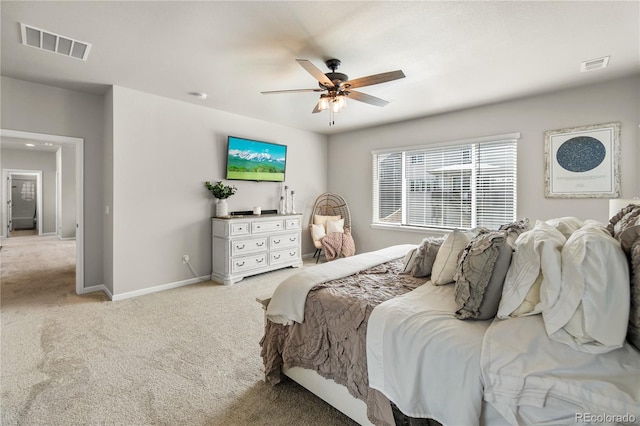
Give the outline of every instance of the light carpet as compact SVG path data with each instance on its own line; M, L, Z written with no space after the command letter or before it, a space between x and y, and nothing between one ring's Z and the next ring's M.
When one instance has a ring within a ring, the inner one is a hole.
M5 238L0 253L1 275L1 425L356 425L351 420L290 380L274 387L264 383L259 343L263 329L263 311L254 298L271 294L278 283L298 270L289 268L247 278L228 288L210 281L111 303L103 293L75 295L75 243L50 237Z

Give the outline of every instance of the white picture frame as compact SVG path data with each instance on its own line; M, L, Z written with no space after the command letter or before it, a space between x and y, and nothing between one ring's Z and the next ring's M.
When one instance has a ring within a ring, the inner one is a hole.
M545 198L616 198L620 196L620 172L619 168L620 160L619 142L620 136L620 122L609 123L545 131Z

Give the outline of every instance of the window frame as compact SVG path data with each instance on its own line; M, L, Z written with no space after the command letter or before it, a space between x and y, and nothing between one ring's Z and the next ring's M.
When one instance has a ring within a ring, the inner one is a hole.
M520 138L520 132L511 133L459 140L436 143L404 146L381 149L371 151L372 161L372 208L371 212L372 216L370 227L376 229L385 229L427 233L431 230L435 233L456 229L470 229L472 228L408 224L406 207L402 209L402 216L401 223L384 222L375 217L378 211L379 195L379 189L376 177L376 172L378 167L376 163L378 156L388 154L401 154L401 184L402 206L406 206L408 193L411 189L412 183L406 178L407 168L413 159L407 157L412 152L432 149L462 147L468 146L474 150L475 144L495 142L506 142L510 141L515 143L514 175L515 181L513 187L513 207L514 221L517 216L517 165L518 161L517 144ZM472 191L475 192L475 186L472 186ZM476 198L472 197L475 205ZM424 182L425 187L429 184ZM415 188L415 182L412 187Z

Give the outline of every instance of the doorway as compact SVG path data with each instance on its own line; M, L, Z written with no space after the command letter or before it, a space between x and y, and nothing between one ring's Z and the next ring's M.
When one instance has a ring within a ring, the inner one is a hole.
M5 229L7 237L26 236L35 236L42 235L43 230L42 219L42 170L3 169L3 181L6 185L5 199L3 203L6 207Z
M62 187L55 183L54 197L55 205L51 208L57 210L67 208L68 214L61 220L55 220L56 215L52 214L50 219L45 215L44 220L42 214L46 207L46 202L43 210L42 197L36 201L40 215L36 218L39 236L49 234L58 235L59 239L71 239L67 236L72 234L76 244L75 256L76 260L76 294L84 294L84 226L83 191L84 181L83 177L84 139L80 138L56 135L27 132L14 130L0 129L1 145L16 143L49 146L52 150L56 147L69 148L65 150L59 149L59 153L66 152L65 161L69 166L62 179ZM2 213L3 231L1 235L12 238L7 232L7 219L9 215L7 201L7 193L9 189L7 181L8 171L3 171L2 204ZM55 229L50 232L44 232L42 227L47 220L52 220L56 223L50 227ZM36 180L34 191L46 187L40 175L40 181ZM18 171L39 174L33 170L23 169ZM59 226L66 227L66 233L59 233ZM55 174L54 182L58 182L59 174ZM56 154L56 162L60 161L60 155ZM56 168L64 171L57 162ZM4 170L5 157L2 161ZM69 178L64 180L65 175ZM27 190L31 189L29 184Z

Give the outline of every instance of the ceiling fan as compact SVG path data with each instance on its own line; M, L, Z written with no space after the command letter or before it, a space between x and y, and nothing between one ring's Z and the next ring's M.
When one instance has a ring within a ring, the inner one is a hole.
M307 89L297 89L270 91L263 91L262 94L274 94L308 92L327 92L321 94L320 98L312 112L317 113L324 110L329 110L331 114L330 125L334 124L333 119L333 113L338 112L345 106L347 98L373 105L382 107L389 103L388 101L351 89L378 84L403 78L405 77L404 73L400 70L377 74L350 80L346 74L335 72L342 62L337 59L330 59L324 62L331 72L324 73L307 59L295 59L299 64L319 82L319 88Z

